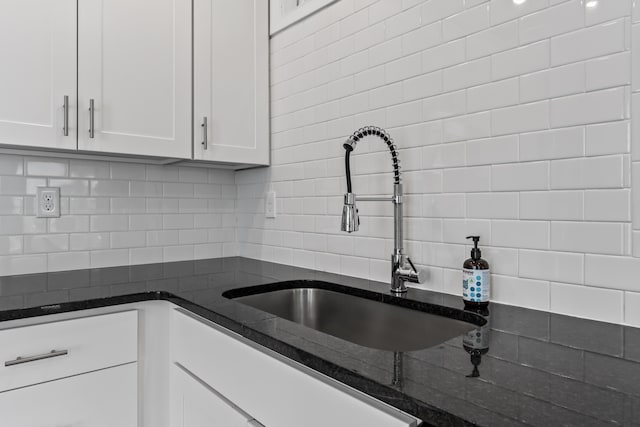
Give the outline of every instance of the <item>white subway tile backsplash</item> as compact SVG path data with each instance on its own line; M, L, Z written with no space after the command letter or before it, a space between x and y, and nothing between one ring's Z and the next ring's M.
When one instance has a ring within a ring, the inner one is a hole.
M431 0L424 3L421 8L422 18L423 24L438 21L453 15L464 10L464 0Z
M69 250L69 234L48 234L44 235L24 235L24 253L40 253L61 252L65 252Z
M564 251L603 254L622 255L623 251L623 228L621 224L612 223L580 222L551 222L551 249L555 250Z
M87 180L69 179L48 179L48 185L52 187L60 187L60 195L64 197L65 196L89 196L89 183Z
M110 178L110 171L109 164L104 162L81 160L70 160L69 165L69 176L75 178L95 178L106 179Z
M549 69L549 91L548 96L552 98L568 95L583 93L586 89L586 74L585 63L579 62Z
M69 170L69 160L56 160L44 158L25 158L26 168L26 175L47 176L63 177L68 176Z
M443 74L440 70L435 72L426 74L410 79L403 81L403 100L408 101L416 99L424 98L438 94L443 91Z
M91 251L90 256L90 262L91 268L98 268L111 267L125 265L129 263L129 251L125 249L120 249L116 250L103 250Z
M24 167L24 158L20 156L2 155L0 158L0 175L23 175Z
M540 42L499 53L492 56L492 79L497 80L525 74L547 68L549 65L549 42L545 40Z
M548 188L549 166L547 162L534 162L530 163L525 163L498 165L492 166L492 191L513 191L536 190L543 190Z
M510 134L540 130L549 128L549 104L547 100L539 102L493 110L491 113L491 122L493 134L496 135Z
M2 271L4 275L16 275L33 273L35 271L47 271L47 254L36 254L34 255L22 255L0 256L0 271Z
M461 168L449 169L445 169L443 173L443 190L448 193L467 192L476 192L491 191L491 167L487 166L482 166L478 167Z
M620 189L618 190L591 190L585 191L584 208L585 220L594 221L606 221L627 222L631 221L630 210L630 189Z
M519 2L515 2L511 0L491 0L491 23L494 25L517 18L521 16L529 14L546 7L550 4L548 0L543 0Z
M555 66L620 52L625 49L625 27L624 20L619 20L614 22L598 25L555 37L551 39L551 64Z
M551 189L581 189L604 188L619 188L624 187L626 180L626 174L623 156L606 156L602 157L581 158L562 160L556 160L551 162L550 175L550 181Z
M491 135L491 117L489 112L481 112L447 119L443 120L443 141L447 142L467 140L484 138Z
M396 37L406 33L421 26L421 12L419 7L414 7L387 19L385 22L386 27L385 32L385 37L388 39ZM363 26L369 25L366 21Z
M423 71L428 72L452 66L464 62L466 53L465 42L464 38L440 45L424 51L422 56L423 66Z
M514 48L518 45L518 23L514 21L497 26L492 27L488 29L475 34L471 35L466 38L466 49L468 58L473 59L482 57Z
M23 205L24 201L23 197L15 196L0 196L0 215L20 215L24 212Z
M435 23L421 27L404 35L402 38L402 48L405 55L421 51L436 46L442 42L442 22L435 22Z
M536 249L549 249L549 223L544 221L539 221L493 220L491 228L492 237L491 246Z
M475 193L473 194L468 194L466 198L466 217L471 218L484 218L489 219L493 218L502 219L518 219L519 201L519 193Z
M584 130L579 126L574 128L567 128L522 134L520 135L519 144L519 155L521 161L528 161L569 158L582 157L585 151L585 143Z
M23 247L24 249L23 240L23 236L0 236L0 255L14 255L23 253Z
M520 250L518 259L519 265L518 269L520 277L556 282L560 281L563 282L580 284L584 282L583 272L584 270L584 255L571 253L561 252L542 251Z
M549 310L549 282L497 275L493 274L491 279L492 293L492 300L501 303L513 305L539 310Z
M548 38L584 27L584 6L582 0L571 0L560 4L523 17L519 21L519 29L520 43L525 44Z
M128 231L126 232L114 232L110 233L110 247L114 249L125 248L129 248L144 247L146 240L146 236L144 231Z
M115 231L124 231L128 230L128 216L124 215L92 215L90 219L90 231L94 232Z
M589 91L627 85L631 84L631 55L627 52L598 58L586 62L586 89Z
M344 187L341 142L357 125L373 124L389 127L399 149L407 198L406 213L407 250L432 273L426 288L459 294L460 262L469 255L463 234L482 233L485 257L491 261L494 277L494 301L565 312L568 293L589 301L602 295L606 308L593 311L600 320L620 321L619 292L585 289L582 284L616 289L615 275L594 275L591 258L600 253L630 254L630 179L629 96L631 80L629 5L605 5L600 12L586 11L581 0L546 0L519 2L508 0L411 0L390 4L360 0L353 10L373 10L375 24L354 33L356 52L341 59L342 76L317 64L318 73L291 59L279 59L276 70L290 63L291 83L277 82L271 87L283 115L314 105L315 118L301 114L277 121L271 135L275 142L272 172L250 171L238 173L238 224L249 229L238 234L241 254L285 262L301 259L306 266L381 280L388 274L386 258L391 246L391 207L368 207L359 235L341 235L336 228ZM389 160L382 145L365 143L354 156L354 182L360 194L391 192ZM368 95L368 105L353 98L342 101L343 109L320 97L311 104L301 104L296 93L304 86L327 85L354 74L353 91ZM281 203L290 218L285 221L265 222L262 218L262 195L271 185L290 179ZM323 31L303 22L297 31L290 31L288 45ZM573 237L576 229L596 233L602 245L598 248ZM327 167L309 164L307 172L294 173L293 162L313 162L327 160ZM312 141L328 143L312 159L303 154ZM307 250L301 250L305 239L284 239L284 233L305 233ZM273 54L284 58L287 44L277 42ZM328 15L324 29L341 21ZM327 199L305 205L302 200L310 197ZM322 54L320 45L304 54ZM363 51L368 52L369 69L361 58ZM416 54L421 55L421 69L416 68ZM360 14L342 22L359 22ZM417 26L416 11L421 11L421 26ZM346 262L360 264L357 269L346 267ZM568 314L586 316L582 309Z
M469 112L489 110L518 104L519 96L519 82L517 78L514 78L506 80L472 87L467 90L467 107Z
M110 238L109 233L74 233L70 235L70 249L73 251L95 250L104 249L108 249L110 245Z
M163 231L148 231L146 236L147 240L147 246L160 246L177 245L179 242L179 230L165 230Z
M590 7L585 7L585 11L586 25L589 26L631 15L631 11L632 1L622 0L619 1L600 1L590 5Z
M467 62L462 64L445 69L443 74L444 90L446 92L452 91L478 85L491 81L491 62L489 57Z
M625 92L623 88L615 88L617 89L606 90L570 96L551 100L551 110L550 108L551 125L553 128L618 120L624 119L626 115L626 107Z
M585 152L587 156L597 156L602 155L628 153L630 149L630 129L629 122L625 121L614 122L592 125L586 127L586 139Z
M571 316L574 316L607 322L620 323L623 321L623 291L580 286L561 283L551 283L550 290L550 309L554 312ZM581 302L576 303L577 299Z
M129 180L146 180L146 166L144 165L132 163L109 163L110 169L110 179Z
M464 114L466 110L466 91L463 90L454 92L428 98L424 100L422 108L423 114L423 120L428 121L440 119Z
M77 215L70 215L68 216L62 216L58 218L53 218L49 219L48 231L52 233L66 233L89 232L89 216L85 215L81 216Z
M91 265L90 260L90 252L60 252L56 253L47 253L47 265L48 271L61 271L83 269L90 268Z
M443 20L443 39L446 41L460 38L479 31L489 27L490 23L490 10L488 5L484 4L470 9L467 9L457 14L451 16Z
M480 165L506 163L518 162L518 136L511 135L499 137L482 139L469 141L465 144L466 148L466 164L470 166L473 165Z
M42 233L46 233L46 219L27 216L0 216L0 235L34 234Z
M491 241L491 223L489 220L479 219L444 219L443 222L442 237L442 241L446 243L463 244L467 242L466 237L470 235L476 235L480 236L482 241ZM434 241L438 239L419 239L422 240L430 240Z
M156 263L163 262L163 253L162 248L152 247L146 247L142 248L131 248L129 251L130 264L143 264Z
M110 212L110 198L75 197L70 197L69 200L70 207L69 208L73 214L106 214Z
M129 181L101 180L91 180L89 186L90 184L90 194L93 196L97 196L101 197L110 196L116 197L121 196L129 196Z
M40 186L46 186L47 180L42 178L27 178L19 176L0 176L0 194L7 195L36 195L36 188Z
M520 193L520 219L527 220L583 220L584 192L580 191L538 191L536 192L524 192Z

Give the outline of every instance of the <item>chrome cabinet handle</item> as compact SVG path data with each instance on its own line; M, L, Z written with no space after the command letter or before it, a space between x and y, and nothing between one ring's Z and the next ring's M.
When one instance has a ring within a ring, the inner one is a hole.
M62 356L67 355L69 350L52 350L51 352L43 354L32 356L22 357L18 357L14 360L4 362L5 367L9 367L12 366L31 362L41 360Z
M69 136L69 96L65 95L64 97L63 108L64 113L63 124L63 135L65 136Z
M202 122L201 126L203 129L203 139L202 143L204 150L208 150L208 121L206 115L203 119L203 124Z
M90 123L89 130L89 138L93 139L95 135L94 119L95 111L94 103L94 99L90 99L89 102L89 119Z

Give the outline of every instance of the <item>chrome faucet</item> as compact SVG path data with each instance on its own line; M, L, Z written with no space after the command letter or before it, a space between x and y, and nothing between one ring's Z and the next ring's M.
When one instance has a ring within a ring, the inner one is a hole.
M349 137L343 145L346 151L345 160L345 168L347 184L347 192L344 196L344 204L342 216L341 230L349 233L358 231L360 222L356 202L363 201L391 201L394 205L394 249L391 258L391 292L395 294L403 294L408 290L404 282L422 283L422 275L415 267L410 258L403 253L403 195L399 160L393 140L384 129L372 126L367 126L356 131ZM370 197L357 196L352 192L350 163L350 153L355 149L357 142L367 136L376 136L383 140L387 145L390 151L392 159L394 176L394 196Z

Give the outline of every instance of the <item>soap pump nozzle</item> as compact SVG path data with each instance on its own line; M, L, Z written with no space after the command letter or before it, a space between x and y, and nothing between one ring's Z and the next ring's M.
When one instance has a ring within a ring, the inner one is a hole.
M473 239L474 244L474 248L472 248L471 253L471 257L473 260L477 260L481 259L481 251L478 247L479 239L480 241L480 236L467 236L466 239Z

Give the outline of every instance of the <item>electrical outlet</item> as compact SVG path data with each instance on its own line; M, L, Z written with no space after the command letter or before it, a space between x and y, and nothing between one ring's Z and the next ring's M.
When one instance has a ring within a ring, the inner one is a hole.
M60 217L60 187L37 187L36 205L37 211L37 217L41 218L54 217Z
M275 191L271 191L267 193L265 203L265 217L268 218L275 218L276 216L276 195Z

